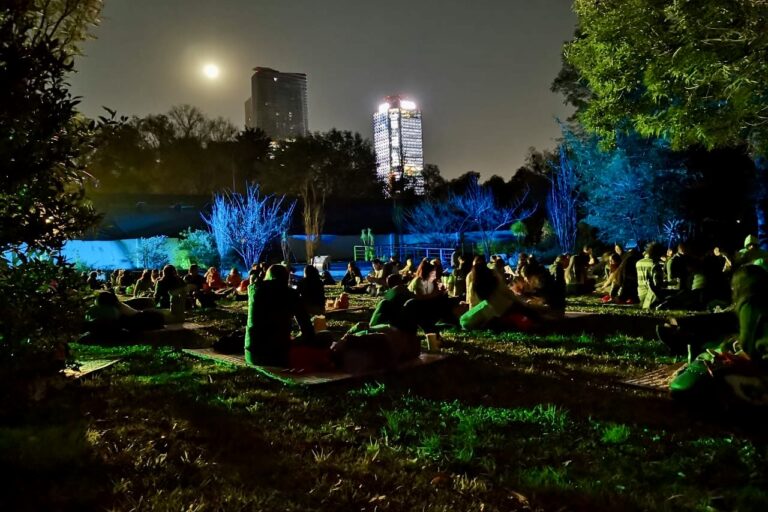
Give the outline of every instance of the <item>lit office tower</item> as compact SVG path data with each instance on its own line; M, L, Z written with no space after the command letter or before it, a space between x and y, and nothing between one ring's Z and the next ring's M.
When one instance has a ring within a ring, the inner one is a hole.
M306 135L308 130L307 113L306 75L302 73L282 73L273 69L261 67L256 67L251 78L251 96L245 103L245 112L246 128L260 128L273 139L280 140Z
M423 169L422 114L414 102L397 96L388 96L379 107L378 111L373 115L374 145L376 154L377 172L377 177L384 185L385 193L389 194L393 185L404 177L413 179L406 184L406 188L412 188L417 195L424 194Z

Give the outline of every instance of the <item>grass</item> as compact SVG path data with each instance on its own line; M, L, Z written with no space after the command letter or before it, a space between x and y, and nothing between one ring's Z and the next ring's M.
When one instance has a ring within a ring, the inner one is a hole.
M254 372L186 357L174 346L73 347L79 358L123 357L118 364L33 406L0 412L0 464L14 469L0 484L5 506L10 510L514 510L765 510L768 505L768 447L764 416L712 416L685 410L660 393L623 387L617 381L674 361L657 342L638 335L532 334L447 331L443 349L455 357L421 370L377 377L376 381L311 388L285 387ZM195 312L194 321L207 325L202 335L207 341L242 324L242 308ZM350 313L334 317L329 325L337 333L367 315Z

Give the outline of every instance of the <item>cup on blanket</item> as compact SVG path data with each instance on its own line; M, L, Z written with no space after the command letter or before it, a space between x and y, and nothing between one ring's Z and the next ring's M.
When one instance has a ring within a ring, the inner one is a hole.
M315 332L323 331L327 330L327 326L326 317L323 315L318 315L313 317L313 327Z
M441 340L438 333L427 333L426 335L428 346L429 351L439 351L441 346Z

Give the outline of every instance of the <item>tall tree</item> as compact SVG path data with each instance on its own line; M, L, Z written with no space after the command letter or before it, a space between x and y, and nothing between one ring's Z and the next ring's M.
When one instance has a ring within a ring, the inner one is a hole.
M708 148L746 145L755 165L757 182L755 204L758 234L762 247L768 247L768 87L768 3L763 0L721 0L717 2L696 2L684 0L575 0L574 9L579 18L580 36L564 47L566 59L586 81L593 95L579 117L580 121L607 141L614 140L617 131L635 130L643 136L661 137L669 141L675 150L701 144Z
M578 226L578 178L571 160L567 153L566 145L561 144L559 151L559 159L552 173L550 190L546 203L548 217L561 251L572 254L575 248Z

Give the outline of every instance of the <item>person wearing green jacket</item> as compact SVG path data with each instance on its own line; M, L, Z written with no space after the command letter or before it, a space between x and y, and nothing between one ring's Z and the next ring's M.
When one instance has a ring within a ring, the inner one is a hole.
M696 397L701 398L703 394L710 392L715 385L722 384L725 391L741 401L752 404L768 405L768 271L757 265L744 265L733 275L732 288L734 309L739 321L739 339L726 341L718 347L708 350L701 354L673 379L670 386L673 396L680 398Z

